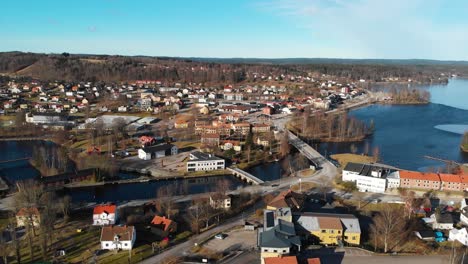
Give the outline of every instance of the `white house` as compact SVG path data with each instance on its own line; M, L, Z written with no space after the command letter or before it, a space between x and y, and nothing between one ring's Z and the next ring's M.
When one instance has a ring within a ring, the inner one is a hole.
M138 150L138 156L140 159L147 160L164 157L166 156L173 155L177 155L178 151L178 150L177 146L170 144L160 144L162 145L157 145L153 146L145 147Z
M229 196L218 193L209 196L209 198L210 206L215 209L230 209L231 207L231 197Z
M435 231L435 229L445 230L449 230L453 229L454 221L452 215L449 213L439 214L435 213L431 215L430 218L433 222L432 223L432 227Z
M106 226L102 227L100 240L101 242L101 249L113 250L115 249L130 250L132 249L136 239L136 234L134 226Z
M460 222L465 225L468 226L468 213L467 198L463 198L461 202Z
M451 241L458 241L463 244L463 245L468 246L468 233L467 228L458 229L454 228L450 230L448 240Z
M390 189L395 189L400 187L400 178L399 171L394 171L389 174L386 179L387 179L387 188Z
M187 163L187 170L188 172L193 171L204 171L217 170L221 170L225 169L225 160L221 158L219 158L211 154L204 153L199 151L195 151L195 152L190 153L189 160Z
M115 225L118 219L118 213L117 206L113 204L107 204L105 205L97 205L93 210L93 225Z
M30 225L34 225L32 226L37 227L40 225L40 213L38 209L34 207L30 207L32 208L21 208L16 215L16 219L17 225L19 227Z

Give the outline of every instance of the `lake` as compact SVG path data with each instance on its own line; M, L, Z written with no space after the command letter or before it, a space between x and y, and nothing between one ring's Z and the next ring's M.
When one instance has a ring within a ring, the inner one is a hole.
M461 130L468 126L468 80L460 79L451 79L448 85L439 85L416 87L420 89L426 89L431 92L431 103L424 105L373 105L350 111L350 115L366 122L374 120L376 130L374 134L362 142L344 143L326 143L320 144L319 149L322 154L348 153L353 143L358 149L361 154L367 147L371 152L374 147L379 148L381 158L384 163L404 169L424 171L433 168L446 166L441 162L424 158L425 155L464 163L468 163L468 154L460 151L459 147L461 140Z

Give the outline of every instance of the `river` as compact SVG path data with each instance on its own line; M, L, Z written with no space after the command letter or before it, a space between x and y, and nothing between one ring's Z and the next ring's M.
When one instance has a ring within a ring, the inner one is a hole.
M376 129L374 134L362 142L342 143L326 143L320 144L319 149L322 154L349 153L352 143L357 147L358 153L362 153L365 149L369 149L371 153L374 148L378 146L382 162L391 165L404 169L424 171L434 168L440 168L446 165L441 162L425 158L426 155L468 164L468 154L462 152L459 148L461 140L461 132L464 130L468 131L468 80L462 79L451 79L447 85L439 85L416 87L420 89L425 89L431 92L431 103L424 105L372 105L350 111L350 115L367 122L374 120Z

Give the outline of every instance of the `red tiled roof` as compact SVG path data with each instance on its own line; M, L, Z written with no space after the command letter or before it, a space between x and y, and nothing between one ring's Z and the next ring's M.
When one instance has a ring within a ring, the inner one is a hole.
M113 204L107 204L105 205L97 205L93 210L93 214L100 214L104 212L108 213L108 214L116 212L117 206Z
M343 228L340 219L336 217L318 217L319 227L322 229L329 229L342 230Z
M16 215L18 216L33 215L39 215L39 210L37 208L33 207L31 208L21 208Z
M166 231L168 230L170 226L173 222L173 221L169 219L164 216L163 217L159 216L155 216L151 222L151 224L156 225L161 225L163 230Z
M451 174L439 174L440 178L442 182L448 182L461 183L461 177L459 175Z
M321 264L320 258L310 258L312 259L307 259L307 264Z
M440 178L438 174L434 173L425 173L413 171L409 171L403 170L399 172L399 174L401 179L405 179L424 180L435 181L439 182L440 180Z
M272 257L264 258L264 263L267 264L298 264L297 257L295 256L282 256L278 257Z
M119 240L124 241L129 241L133 237L134 227L132 226L104 226L106 227L102 227L101 236L101 241L113 241L115 235L119 236Z

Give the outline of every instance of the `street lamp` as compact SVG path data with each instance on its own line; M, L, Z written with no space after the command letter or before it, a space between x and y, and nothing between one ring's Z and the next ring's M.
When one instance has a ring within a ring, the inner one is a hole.
M302 184L302 180L300 177L299 181L300 189L300 193L302 193L302 186L301 182Z

